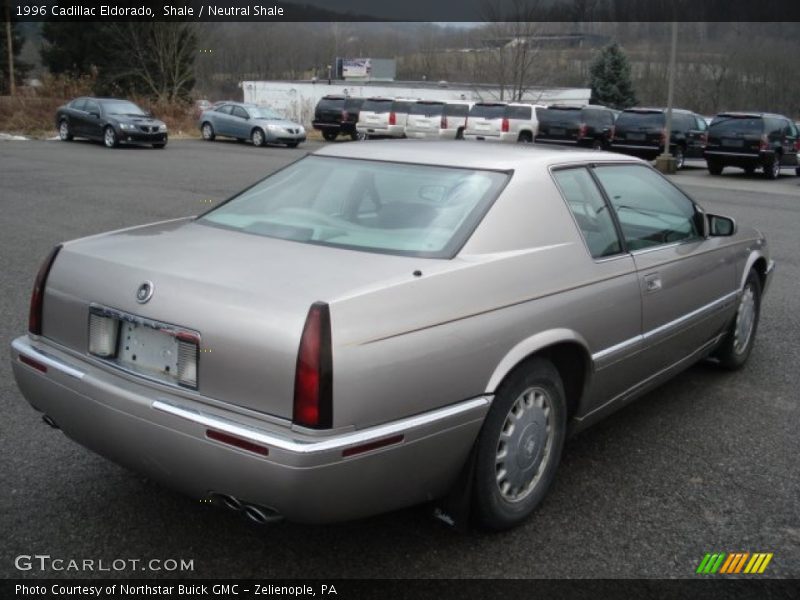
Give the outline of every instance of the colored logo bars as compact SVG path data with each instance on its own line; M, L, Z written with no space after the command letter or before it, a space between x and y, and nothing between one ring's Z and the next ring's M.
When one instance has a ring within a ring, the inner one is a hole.
M696 570L696 574L759 574L763 573L773 557L773 553L752 553L743 552L741 553L706 553Z

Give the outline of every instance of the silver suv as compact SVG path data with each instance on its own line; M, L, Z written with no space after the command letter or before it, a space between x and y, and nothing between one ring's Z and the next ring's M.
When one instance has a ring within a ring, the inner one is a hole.
M481 102L474 104L469 113L466 128L464 134L465 139L487 140L511 143L519 142L532 143L538 131L537 109L545 106L521 103Z
M407 138L423 138L462 139L469 110L473 104L469 102L447 102L439 100L420 100L411 105L406 125L405 133Z

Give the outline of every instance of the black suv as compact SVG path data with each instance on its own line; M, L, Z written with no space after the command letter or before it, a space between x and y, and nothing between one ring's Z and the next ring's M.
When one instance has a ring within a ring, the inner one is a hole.
M798 152L800 148L800 138L797 126L789 119L781 115L764 113L726 112L716 115L710 125L708 135L708 143L705 153L708 169L712 175L719 175L725 166L732 166L741 168L750 175L758 168L762 168L765 178L778 179L781 166L795 166L796 174L800 176L800 166L798 166Z
M534 139L536 143L550 143L574 145L593 148L597 150L607 149L610 145L616 116L614 110L598 105L572 106L552 105L545 108L537 108L538 132Z
M349 97L341 95L327 95L320 99L315 109L315 116L312 124L314 129L321 131L324 139L328 141L334 141L339 134L348 135L354 140L359 139L356 127L362 103L364 102L364 98Z
M651 160L663 152L666 140L666 108L630 108L622 111L617 118L611 147L613 151L636 156ZM686 158L703 158L707 137L707 123L703 117L688 110L673 108L672 113L670 144L670 153L675 157L678 169L683 167Z

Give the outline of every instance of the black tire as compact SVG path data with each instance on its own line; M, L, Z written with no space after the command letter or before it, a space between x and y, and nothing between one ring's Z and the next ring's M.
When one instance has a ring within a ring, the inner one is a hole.
M711 175L721 175L724 167L725 166L718 162L717 161L707 160L707 164L708 170Z
M153 148L158 149L164 149L166 146L167 145L165 141L164 143L161 143L153 144Z
M201 132L202 136L205 141L214 141L215 137L215 132L212 124L208 122L204 122L201 126Z
M593 150L598 151L604 150L604 145L602 140L598 138L595 138L592 143L592 146L591 146Z
M119 144L118 137L112 126L109 125L104 128L103 140L104 144L107 148L116 148Z
M286 144L288 148L297 148L300 142L289 142Z
M59 138L63 141L72 141L74 137L72 133L67 119L62 119L59 124Z
M473 516L477 525L485 529L497 531L513 527L528 517L543 499L554 480L566 434L566 401L562 382L558 372L550 361L535 357L519 365L499 386L491 408L482 427L477 443L473 491L474 497ZM539 405L550 407L546 414ZM505 479L501 479L500 473L505 473Z
M263 147L266 143L266 135L264 131L260 128L257 127L252 130L251 135L251 140L254 146L259 147Z
M524 131L519 134L518 139L518 143L523 143L527 144L529 143L533 143L533 138L530 132L529 132Z
M338 132L329 130L323 130L322 135L324 139L325 140L330 142L335 141L338 136Z
M766 162L763 166L763 174L765 178L771 180L777 180L780 176L780 162L781 158L780 154L776 153L770 161Z
M796 168L795 172L797 176L800 176L800 166Z
M751 269L748 275L739 297L736 313L725 336L714 354L722 367L731 370L740 369L746 362L753 348L759 320L761 297L761 284L759 276L755 270ZM745 334L746 338L743 342L741 338ZM750 321L742 321L748 317ZM752 312L747 308L752 307Z
M750 176L754 174L755 170L755 166L744 166L743 169L746 175Z
M463 140L464 138L464 128L458 128L458 129L456 133L456 140Z
M674 151L674 156L676 163L676 170L681 170L685 165L685 150L683 146L677 145Z

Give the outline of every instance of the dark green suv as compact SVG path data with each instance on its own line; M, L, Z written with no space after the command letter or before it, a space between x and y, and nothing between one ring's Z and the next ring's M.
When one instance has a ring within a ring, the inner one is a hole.
M794 167L796 174L800 176L800 166L798 162L798 152L800 148L800 137L797 126L785 116L767 113L735 112L725 112L717 115L710 124L705 155L709 172L713 175L719 175L726 166L739 167L749 174L760 168L767 179L777 179L780 175L782 167Z

